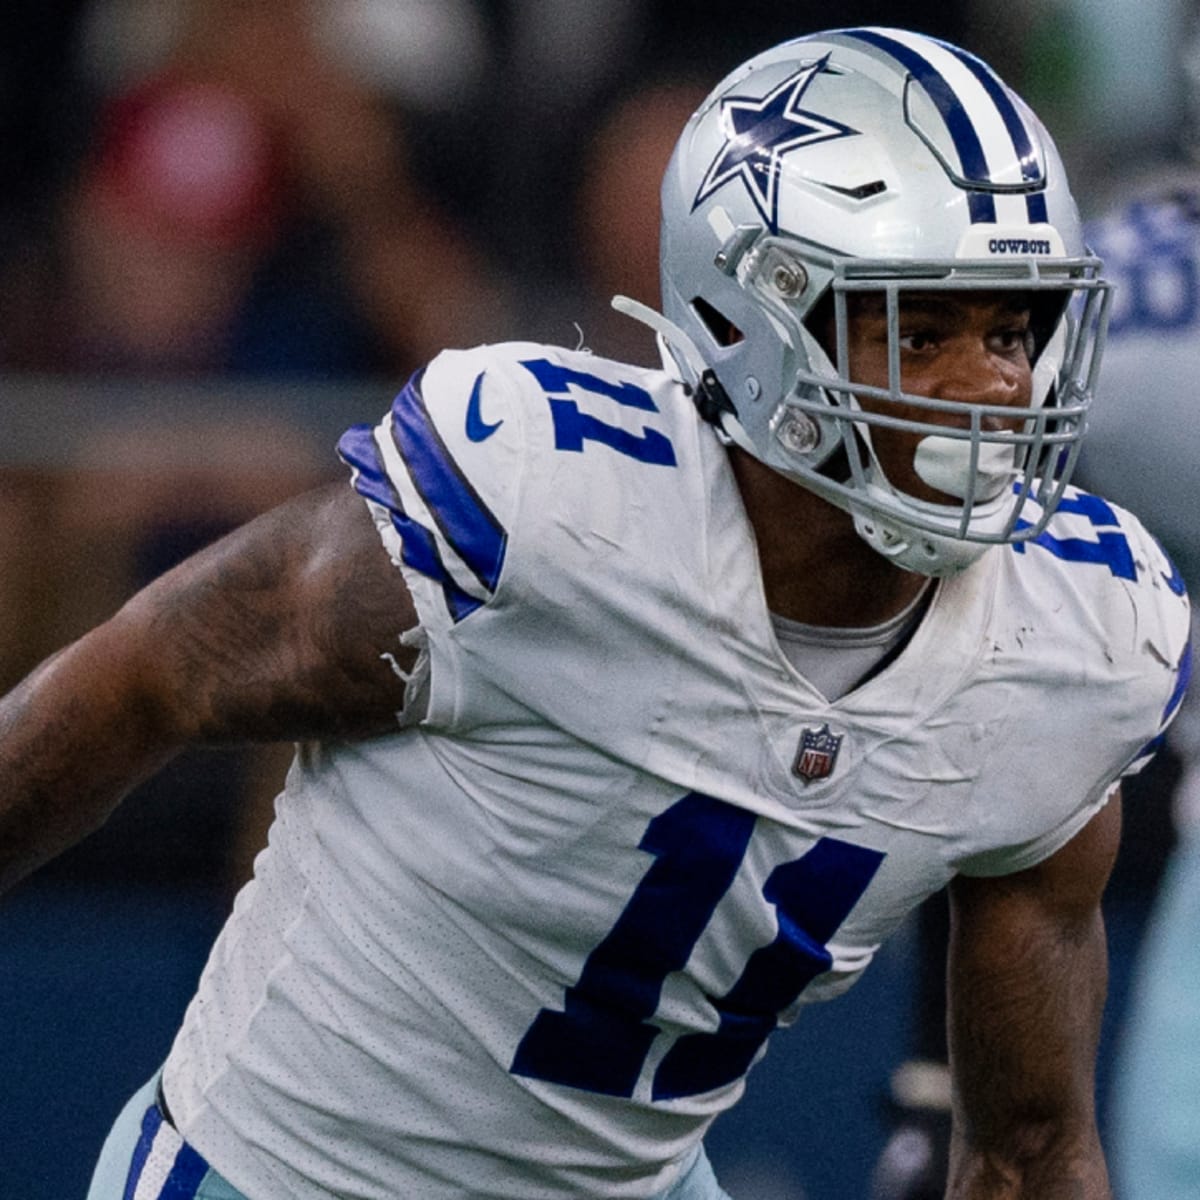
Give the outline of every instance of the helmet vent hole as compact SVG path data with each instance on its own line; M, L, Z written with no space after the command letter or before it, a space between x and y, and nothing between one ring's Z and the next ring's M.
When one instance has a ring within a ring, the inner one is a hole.
M887 191L887 182L881 179L877 179L857 186L844 189L847 195L856 200L864 200Z
M692 302L692 307L713 339L719 346L728 347L736 344L744 340L744 334L730 319L701 297L695 297Z

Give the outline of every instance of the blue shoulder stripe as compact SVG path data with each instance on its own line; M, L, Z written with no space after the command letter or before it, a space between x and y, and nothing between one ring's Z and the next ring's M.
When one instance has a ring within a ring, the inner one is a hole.
M354 471L353 485L359 494L387 510L393 526L401 538L401 558L408 566L441 585L448 611L455 623L482 606L482 601L466 592L457 584L442 562L434 535L424 526L410 517L405 511L399 496L380 465L372 427L360 424L348 430L338 442L339 455Z
M353 485L355 490L365 498L382 506L394 514L403 512L401 501L380 463L372 425L361 424L350 427L339 439L337 447L339 458L354 470Z
M422 525L401 512L392 514L392 522L402 540L401 557L408 566L440 584L447 607L453 621L457 622L482 606L483 601L464 591L454 580L445 567L438 551L435 537Z
M412 377L393 403L391 427L392 438L409 471L411 479L446 540L481 583L491 592L497 586L506 551L507 533L464 475L440 436L427 410L421 388L422 370Z

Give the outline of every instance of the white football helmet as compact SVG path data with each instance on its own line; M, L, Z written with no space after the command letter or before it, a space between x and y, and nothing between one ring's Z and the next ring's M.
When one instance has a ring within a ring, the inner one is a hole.
M919 34L877 27L824 32L773 47L733 72L715 89L684 129L664 178L661 262L664 316L618 297L617 306L653 325L694 391L699 410L728 440L852 514L859 534L898 565L930 575L951 574L992 545L1039 535L1074 468L1103 340L1109 290L1083 243L1079 218L1055 147L1035 115L984 63L959 48ZM1034 316L1034 396L1028 409L1007 409L904 394L900 389L897 313L905 293L953 289L1028 291ZM864 290L886 296L890 369L887 389L856 384L847 369L847 296ZM886 477L871 443L878 427L921 433L913 469L929 486L962 502L939 505L906 493ZM902 405L929 417L916 422L887 411ZM836 331L823 344L817 327Z

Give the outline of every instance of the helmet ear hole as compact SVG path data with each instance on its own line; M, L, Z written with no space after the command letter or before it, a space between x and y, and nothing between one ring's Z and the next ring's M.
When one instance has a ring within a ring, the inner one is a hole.
M730 347L744 340L744 334L732 321L702 297L696 296L691 303L693 309L716 344L722 347Z
M831 363L836 363L836 347L837 343L835 313L835 301L833 289L829 287L814 303L804 321L805 328L824 352Z
M1034 294L1031 301L1030 328L1032 343L1029 349L1030 362L1035 363L1051 341L1058 329L1069 304L1069 297L1051 292L1040 295Z

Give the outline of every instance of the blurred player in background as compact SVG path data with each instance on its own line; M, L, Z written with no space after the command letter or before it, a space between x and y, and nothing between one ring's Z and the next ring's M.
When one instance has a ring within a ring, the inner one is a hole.
M662 371L529 342L441 353L409 382L378 426L351 428L339 445L354 481L286 503L158 580L102 626L37 669L0 706L0 883L11 883L103 820L130 786L191 742L297 739L300 746L254 879L240 894L165 1065L120 1115L98 1164L90 1200L454 1197L724 1197L701 1146L711 1120L735 1103L774 1029L849 987L916 904L951 886L950 1036L955 1122L949 1163L952 1197L1108 1197L1091 1093L1106 965L1099 901L1119 840L1119 782L1150 756L1186 685L1188 604L1176 572L1133 516L1069 488L1095 372L1107 296L1052 143L1030 110L978 60L950 45L903 31L851 28L767 50L723 81L686 125L663 182L662 313L624 301L661 338Z
M1117 286L1099 404L1094 415L1085 465L1088 484L1145 513L1188 582L1200 581L1200 534L1195 523L1200 490L1196 474L1198 381L1200 377L1200 173L1194 157L1200 138L1200 40L1193 40L1185 62L1191 108L1188 130L1189 160L1164 168L1133 186L1123 202L1089 230L1094 244L1110 265ZM1183 706L1169 738L1182 770L1171 800L1176 837L1139 955L1114 1088L1112 1145L1118 1194L1123 1200L1143 1200L1200 1195L1200 848L1200 706L1193 700Z

